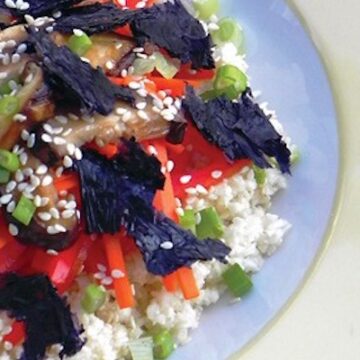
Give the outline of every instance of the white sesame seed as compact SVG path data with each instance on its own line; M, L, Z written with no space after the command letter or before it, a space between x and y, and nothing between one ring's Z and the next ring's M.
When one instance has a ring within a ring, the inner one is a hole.
M0 79L3 80L7 78L8 74L7 72L0 72Z
M146 121L149 121L150 119L147 113L143 110L139 110L138 112L137 110L137 114L139 117L140 118Z
M22 182L18 184L17 189L21 192L23 192L28 185L26 182Z
M56 11L54 12L53 12L52 16L56 19L61 17L62 15L61 11Z
M65 125L69 122L68 121L67 117L66 117L62 115L59 115L55 117L55 120L60 123L60 124ZM77 115L76 118L77 119L78 119Z
M107 286L111 285L113 283L113 279L110 277L106 277L102 279L101 282L102 285Z
M12 0L5 0L5 5L9 8L15 9L17 8L15 2Z
M57 231L61 233L61 232L64 233L67 231L65 227L63 225L59 224L55 224L54 227Z
M69 128L65 131L64 131L63 135L62 133L63 137L64 137L68 136L73 130L71 129L73 128Z
M139 89L138 91L137 89L137 94L141 97L146 98L148 95L148 91L147 93L146 89Z
M74 155L76 148L74 144L70 143L68 143L66 147L67 151L70 156Z
M168 114L166 115L162 115L163 119L165 119L167 121L173 121L175 120L175 116L172 114Z
M111 276L115 279L123 278L126 275L119 269L113 269L111 273Z
M53 207L54 208L50 208L49 211L49 212L54 219L60 219L60 213L58 209Z
M174 99L172 97L168 96L163 100L164 105L166 106L170 106L174 103Z
M175 166L174 162L171 160L169 160L166 165L167 172L171 173L173 170Z
M48 249L46 252L48 255L53 256L57 256L59 254L56 250L52 249Z
M201 222L201 218L202 220L201 215L199 212L195 214L195 221L196 225L199 225Z
M190 182L192 178L191 175L185 175L180 178L180 183L182 184L186 184Z
M31 74L27 75L27 77L26 77L24 82L26 83L24 84L28 84L31 83L34 77L34 74L33 73L29 73Z
M179 207L180 208L176 208L176 210L175 210L178 216L182 217L183 215L184 217L184 212L183 208Z
M48 143L52 143L52 137L49 135L45 133L43 134L42 134L41 138L44 142Z
M94 274L94 278L98 280L103 280L106 276L106 274L102 272L98 272Z
M24 195L28 194L30 195L35 189L36 188L32 185L27 184L27 185L24 190Z
M47 204L51 201L50 200L48 197L42 197L41 202L41 206L43 207L47 205L49 205Z
M24 168L23 171L22 171L25 177L29 177L34 174L34 170L32 168L28 167L26 168Z
M41 197L38 195L36 195L34 199L34 205L37 207L41 207Z
M128 86L129 86L130 89L137 90L141 88L140 84L137 82L131 81L133 82L130 82Z
M15 180L18 182L20 182L24 180L24 176L21 170L19 168L17 171L16 169L15 176Z
M58 176L58 178L61 177L64 171L64 167L60 166L55 170L55 174L57 178Z
M67 202L67 200L60 200L59 202L58 200L57 206L60 208L64 208L66 206Z
M19 63L19 62L21 59L21 58L20 54L16 53L14 54L13 54L11 58L11 62L14 64Z
M11 201L7 206L6 210L7 210L8 213L12 213L15 209L16 208L16 204L15 201Z
M29 137L30 134L29 133L26 129L23 129L21 133L21 138L22 140L27 141Z
M162 90L158 91L158 95L161 96L159 97L163 99L167 97L167 95L166 91Z
M157 150L156 149L153 145L149 145L148 148L148 153L149 151L150 155L154 155L157 156L158 154Z
M81 160L83 156L82 151L78 148L76 148L74 154L74 155L76 159L77 160Z
M53 183L53 179L51 175L47 175L43 178L42 182L42 186L48 186L52 184Z
M0 197L0 203L4 205L8 204L8 203L12 200L13 196L12 194L7 194Z
M12 224L9 224L9 225L8 229L10 234L13 236L17 236L19 232L19 231L16 225Z
M193 188L191 187L186 189L185 188L185 192L190 195L196 195L197 193L197 192L196 188Z
M80 37L84 35L85 33L80 29L73 29L73 34L76 36Z
M174 247L173 243L169 241L166 241L162 243L161 242L160 246L162 249L169 250L173 248Z
M70 201L66 204L65 209L76 209L77 206L76 201L72 200Z
M16 187L17 183L15 181L11 180L6 186L6 192L9 193L13 191Z
M48 134L52 135L53 133L53 128L49 123L45 123L43 126L43 128Z
M180 99L178 98L177 97L174 103L175 107L179 110L181 109L182 105L182 103Z
M47 221L51 220L52 217L50 213L48 212L40 212L39 211L38 216L41 220L46 222Z
M122 117L123 122L125 122L125 123L129 121L132 117L132 113L129 111L127 111Z
M27 45L24 43L23 43L19 45L16 51L18 54L22 54L22 53L26 52L27 48Z
M17 90L18 86L17 82L13 80L10 80L8 84L11 90Z
M219 25L218 25L215 23L211 23L209 24L208 25L208 30L212 31L216 31L219 30Z
M59 233L59 231L54 227L56 226L48 226L47 229L47 233L51 235L54 235Z
M19 114L15 114L13 117L13 121L19 122L23 122L27 120L27 116L26 116L22 114L18 113Z
M154 106L156 106L158 108L162 110L163 108L164 110L164 105L162 101L160 99L154 98L153 101Z
M136 56L139 58L144 59L148 59L148 55L146 54L140 53L136 53Z
M153 112L157 113L161 113L161 109L157 108L159 107L153 106L152 109Z
M63 164L65 168L69 168L73 166L73 161L70 157L66 155L63 160Z
M36 139L36 135L33 133L32 133L27 140L27 147L29 148L33 148L35 144Z
M28 160L28 155L26 153L22 153L19 158L20 162L23 166L25 166Z
M98 263L97 265L97 269L101 272L105 273L107 271L107 267L105 265Z
M208 194L208 190L202 185L198 184L200 185L196 185L196 189L199 194L203 194L204 195Z
M136 104L136 108L139 110L144 110L146 108L147 104L146 102L140 102Z
M133 52L136 53L143 53L144 52L144 48L142 47L137 47L133 49Z
M10 56L7 54L5 54L2 60L3 65L6 66L10 64Z
M54 144L57 145L65 145L67 142L64 138L57 136L53 139Z
M29 9L30 8L30 4L28 2L24 2L20 5L19 9L22 11L25 11Z
M120 107L118 107L118 109L117 107L115 111L116 113L116 114L121 116L125 114L127 111L128 113L128 110L124 108Z
M68 219L74 216L75 214L75 210L67 209L69 210L66 210L62 211L61 216L62 218L67 219Z
M31 183L36 189L39 185L40 187L41 182L40 178L38 176L34 175L33 174L30 178Z
M211 173L211 177L214 179L219 179L221 178L223 174L222 171L216 170Z
M35 171L35 173L39 175L43 175L47 173L48 171L48 167L46 165L42 164L40 165L39 165Z
M182 203L180 199L176 197L175 198L175 203L177 207L182 207Z
M125 69L124 68L121 72L121 77L125 78L126 77L128 76L128 71Z

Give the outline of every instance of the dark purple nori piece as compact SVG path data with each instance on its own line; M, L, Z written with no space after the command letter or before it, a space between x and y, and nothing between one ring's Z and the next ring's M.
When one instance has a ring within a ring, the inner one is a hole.
M82 6L64 11L61 18L57 19L54 25L54 30L64 33L72 33L74 28L83 30L85 32L89 35L97 33L109 32L115 28L125 25L131 20L135 12L127 10L122 10L113 4L101 4L97 3L89 6Z
M187 87L186 96L183 102L183 108L188 116L207 140L222 149L226 155L231 160L250 158L258 166L262 168L270 167L267 157L275 157L282 172L286 173L290 173L290 151L269 120L270 119L253 99L250 89L247 89L238 100L237 102L233 102L224 96L205 102L197 95L192 87Z
M14 9L13 12L18 15L23 15L28 14L34 16L32 17L37 17L45 15L52 15L52 13L56 11L65 9L70 7L76 4L81 2L83 0L28 0L25 2L29 4L29 8L25 10L18 9ZM0 7L6 7L5 0L0 0Z
M83 151L83 159L76 162L75 167L80 175L82 198L87 229L91 233L117 233L123 225L134 239L142 254L148 269L151 273L164 276L183 266L189 266L197 260L207 260L216 259L225 262L230 249L220 241L209 239L199 241L190 231L183 229L171 220L155 210L152 204L156 190L161 189L164 183L164 177L161 171L161 165L155 157L147 155L138 144L132 141L124 141L124 147L120 153L110 160L94 151ZM167 246L162 247L165 242Z
M43 275L21 276L14 273L0 274L0 309L7 312L14 319L25 322L26 336L24 346L24 351L20 360L42 360L45 356L46 347L56 344L62 345L62 349L60 353L60 357L75 355L83 347L84 342L80 337L83 330L70 310L65 298L60 297L47 276Z
M202 68L211 69L215 67L211 49L212 45L211 37L207 35L203 27L199 21L189 14L179 0L175 0L174 3L168 2L147 8L135 10L122 10L111 4L101 5L93 5L76 8L66 11L62 17L56 21L54 27L56 31L71 33L74 28L80 29L90 34L112 30L119 26L129 24L133 33L135 39L140 46L144 46L148 43L152 43L167 50L172 56L180 59L183 63L187 63L191 62L194 69L198 69Z
M45 32L29 29L29 41L34 47L37 54L42 61L42 66L45 72L46 79L50 87L56 92L60 91L68 97L74 97L79 100L85 110L91 113L95 111L103 115L107 115L114 109L115 101L119 94L114 86L106 76L101 69L93 69L90 64L83 61L68 48L65 46L57 46Z

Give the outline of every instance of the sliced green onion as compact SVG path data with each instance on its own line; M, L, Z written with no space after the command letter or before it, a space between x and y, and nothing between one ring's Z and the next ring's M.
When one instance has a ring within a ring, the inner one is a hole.
M75 34L71 36L68 42L68 47L69 47L71 51L80 56L82 56L90 49L92 45L92 41L89 37L89 36L84 33L85 34L79 35L81 36L75 35Z
M153 337L154 347L153 349L155 358L158 359L162 360L163 359L167 359L171 354L174 351L175 347L174 341L172 336L168 330L163 329L156 333Z
M5 184L9 182L10 178L10 172L7 170L1 167L0 168L0 184Z
M34 205L33 201L29 199L22 195L15 209L12 214L13 217L21 223L27 226L29 225L34 215L36 210L36 206Z
M199 239L203 239L208 238L218 239L222 237L224 233L224 225L215 208L210 207L199 212L201 219L200 223L196 227L196 234Z
M13 90L10 86L10 81L16 81L14 82L19 83L19 78L7 78L9 79L5 79L0 85L0 95L9 95Z
M104 304L106 297L106 292L104 288L95 284L91 284L86 287L84 295L81 301L81 305L84 311L88 313L94 313Z
M155 65L157 70L164 78L168 79L172 79L178 72L180 68L180 61L179 61L175 59L169 59L167 58L159 52L154 53L155 59Z
M20 111L20 101L18 97L14 96L6 96L1 99L0 100L0 115L7 117L10 117L16 114Z
M229 290L235 297L241 297L248 293L251 289L253 285L250 278L244 271L239 264L232 264L222 275L223 279Z
M18 157L19 156L9 151L2 149L0 149L0 167L1 167L11 172L15 172L20 166L20 162Z
M180 218L179 222L182 228L192 231L195 235L196 231L196 220L195 211L191 209L190 210L186 210L184 211L184 215L180 217Z
M137 76L140 76L153 72L155 68L155 59L152 59L149 57L145 59L139 58L135 59L134 63L133 61L134 72L133 74Z
M301 158L300 150L296 149L291 153L290 160L290 161L292 165L296 165L300 162Z
M258 167L259 166L254 165L253 168L255 179L258 185L259 186L261 187L265 185L267 174L266 175L266 170Z
M235 66L229 64L220 67L217 72L214 84L215 89L221 92L227 96L232 100L237 98L246 90L248 83L247 76L239 69Z
M129 347L132 358L132 360L153 360L153 340L150 336L146 338L142 338L129 342Z
M208 19L219 11L220 5L219 0L193 0L193 5L195 9L198 13L200 19L204 19L204 20Z
M243 31L241 27L236 20L229 18L222 18L218 23L219 29L212 33L212 37L214 41L217 45L220 45L228 42L233 43L240 53L243 53L245 48L245 41Z

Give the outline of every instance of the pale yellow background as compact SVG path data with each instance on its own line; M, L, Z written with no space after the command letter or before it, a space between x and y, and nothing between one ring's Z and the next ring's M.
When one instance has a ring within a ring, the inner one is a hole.
M341 125L342 149L342 199L333 237L318 266L304 288L289 308L272 327L240 356L240 360L360 360L360 354L360 0L291 0L304 18L323 56L329 71L336 98Z

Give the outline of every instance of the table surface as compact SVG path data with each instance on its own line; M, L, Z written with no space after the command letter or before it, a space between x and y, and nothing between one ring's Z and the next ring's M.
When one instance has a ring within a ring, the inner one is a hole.
M338 360L342 359L353 360L360 359L360 184L360 105L360 0L289 0L303 18L321 53L330 76L337 105L341 132L342 164L341 197L335 227L327 248L312 274L303 288L283 313L251 344L237 358L244 360Z

